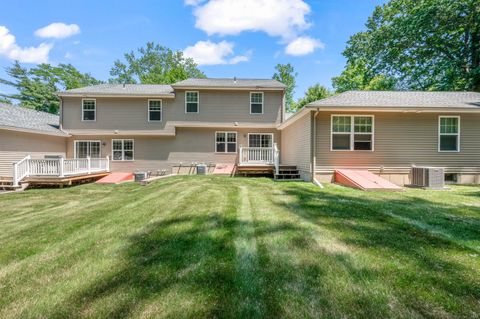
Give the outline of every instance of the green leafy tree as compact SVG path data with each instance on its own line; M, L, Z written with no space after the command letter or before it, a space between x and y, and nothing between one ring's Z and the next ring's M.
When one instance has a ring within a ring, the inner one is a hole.
M346 67L342 72L340 76L332 78L332 84L336 92L338 93L351 90L394 90L396 87L396 79L382 74L376 74L370 71L366 66L366 64L359 59L348 63Z
M59 109L60 101L55 93L61 90L65 90L102 83L90 75L79 72L76 68L69 64L60 64L56 67L49 64L40 64L29 69L22 67L17 60L12 66L5 69L10 79L0 79L0 83L16 88L17 93L3 96L5 98L17 101L23 106L41 111L57 114Z
M480 91L480 5L478 0L392 0L376 8L366 24L366 31L355 34L351 37L343 54L347 59L347 67L343 74L334 80L334 87L340 91L352 87L361 89L378 86L387 87L394 82L397 89L432 90L467 90Z
M295 91L296 85L296 77L299 75L295 71L293 66L289 63L287 64L277 64L275 67L276 72L274 74L272 78L286 85L287 86L285 94L285 99L286 109L290 111L295 109L293 95Z
M319 84L315 84L307 89L303 98L300 99L296 104L297 110L302 108L309 103L328 97L333 94L327 89L327 88Z
M204 73L198 69L197 64L190 58L186 58L181 51L173 51L170 49L152 42L148 42L145 47L142 47L137 50L138 56L134 51L124 54L125 62L116 59L110 73L111 77L110 82L115 83L128 83L133 84L137 83L148 84L171 84L189 78L202 78L206 77Z

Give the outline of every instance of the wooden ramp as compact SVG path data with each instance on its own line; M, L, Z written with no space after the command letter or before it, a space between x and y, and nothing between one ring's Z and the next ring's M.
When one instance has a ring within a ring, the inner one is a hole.
M134 176L133 173L117 172L113 172L115 173L111 173L104 177L96 181L96 183L101 184L117 184L134 180Z
M401 191L402 188L381 177L370 172L366 170L340 169L335 170L334 178L336 183L347 186L367 191L381 190L394 191Z

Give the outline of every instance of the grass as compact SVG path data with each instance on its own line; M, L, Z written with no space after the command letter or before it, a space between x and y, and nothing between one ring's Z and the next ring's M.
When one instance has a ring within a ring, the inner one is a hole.
M402 193L368 193L332 185L322 189L307 183L276 183L270 180L220 177L173 177L143 187L132 183L113 186L88 185L58 190L34 190L0 196L0 318L111 318L120 317L143 318L205 317L292 318L316 317L329 318L478 318L480 313L480 189L476 187L455 187L450 191L408 190Z

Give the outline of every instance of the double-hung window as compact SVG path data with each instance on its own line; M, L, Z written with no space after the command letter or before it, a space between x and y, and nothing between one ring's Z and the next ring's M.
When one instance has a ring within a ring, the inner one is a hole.
M96 100L94 99L82 99L82 121L95 121L96 119Z
M236 153L237 149L237 133L235 132L216 132L216 146L215 151L218 153Z
M460 117L456 116L439 116L439 152L460 152Z
M374 123L373 116L366 116L362 115L356 116L332 115L331 143L331 150L345 150L349 151L354 150L364 150L373 151L373 145Z
M199 113L199 92L197 91L186 91L185 94L185 112L188 113Z
M112 160L117 161L130 161L134 160L134 140L132 139L113 139L112 142Z
M162 100L149 100L148 103L148 121L151 122L158 122L162 121Z
M250 114L263 114L264 95L263 92L251 92L250 95Z

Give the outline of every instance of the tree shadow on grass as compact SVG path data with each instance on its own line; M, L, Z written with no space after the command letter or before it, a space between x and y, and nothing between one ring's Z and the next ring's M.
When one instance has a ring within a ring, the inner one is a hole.
M207 214L193 214L181 217L176 217L154 223L145 230L129 238L129 242L119 258L123 267L119 270L97 279L90 285L70 297L68 308L59 308L51 317L80 317L92 315L96 317L121 318L144 311L155 317L238 317L238 302L242 297L236 281L237 273L235 267L236 252L233 241L237 227L241 227L243 222L236 220L235 216L227 216L222 213L215 212ZM257 225L256 236L268 236L278 232L297 231L292 225L279 223L275 225ZM110 298L115 300L106 303Z
M478 246L480 239L480 219L472 218L462 218L463 222L452 222L452 216L458 207L454 205L443 205L419 198L402 197L402 199L388 200L365 195L360 198L343 194L332 194L328 192L320 192L307 187L286 187L285 194L293 197L294 201L289 203L279 202L278 204L308 222L325 228L334 233L340 241L353 248L357 247L373 257L379 257L387 262L394 260L398 265L371 265L370 270L365 268L355 275L355 263L348 254L326 252L351 272L353 279L381 281L390 278L398 297L414 311L428 317L432 316L432 304L446 302L441 306L456 313L469 316L480 310L478 302L480 298L480 275L469 265L465 265L457 257L478 259L478 250L462 243L470 240ZM424 296L430 288L440 293L441 296ZM435 205L435 213L425 217L424 211ZM478 208L470 208L478 212Z

